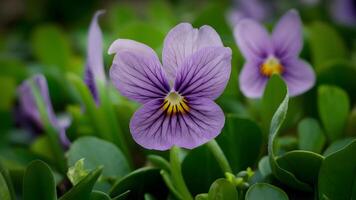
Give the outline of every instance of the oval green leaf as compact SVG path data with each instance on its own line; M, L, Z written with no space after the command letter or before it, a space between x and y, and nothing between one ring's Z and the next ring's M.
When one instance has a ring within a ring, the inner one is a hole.
M57 199L56 194L56 186L55 182L54 177L51 170L47 164L39 160L38 160L31 162L29 166L27 168L24 176L23 187L23 199L26 200L55 200Z
M208 195L208 200L237 200L238 198L238 193L235 186L233 185L225 179L217 179L211 186Z
M355 160L356 150L356 139L352 143L340 150L326 157L320 168L318 188L319 194L319 198L321 199L325 198L330 199L347 200L352 199L356 199L356 164Z
M325 144L326 140L325 136L317 120L310 118L306 118L299 123L298 127L299 145L299 149L304 150L311 151L317 153L321 153L322 150Z
M339 138L343 135L345 126L347 121L348 115L350 108L350 102L347 94L341 89L337 87L333 86L327 86L325 85L318 88L318 106L319 114L329 140L334 141Z
M246 200L262 200L260 199L267 200L287 200L289 199L286 193L282 190L281 189L269 184L265 183L258 183L253 185L249 188L249 189L246 194Z
M127 162L122 152L113 144L103 140L93 137L81 137L72 144L67 154L68 156L68 166L74 166L77 161L84 158L84 163L85 169L92 170L99 166L103 166L103 177L107 178L111 178L115 179L120 178L129 173L129 167Z

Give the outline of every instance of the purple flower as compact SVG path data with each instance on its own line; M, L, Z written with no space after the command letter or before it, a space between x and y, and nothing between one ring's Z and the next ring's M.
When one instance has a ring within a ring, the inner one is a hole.
M42 75L36 75L29 79L23 82L18 89L19 95L20 108L24 115L28 118L35 122L38 127L43 127L43 123L41 119L40 115L31 87L31 82L38 89L39 93L43 99L49 119L49 121L54 128L56 128L59 133L61 143L65 146L69 146L70 142L66 136L66 132L65 131L68 125L63 124L59 121L54 113L52 105L50 98L46 78Z
M148 149L166 150L174 145L190 149L194 148L216 137L224 126L225 118L222 110L214 101L223 91L229 79L231 68L231 48L224 47L220 38L213 28L206 26L196 29L187 23L181 23L171 30L165 38L162 56L162 64L153 49L143 44L130 40L118 39L111 46L109 50L110 54L116 53L110 72L110 76L115 86L123 95L144 105L133 115L130 124L130 130L135 141L142 146Z
M244 95L251 98L258 98L262 96L267 82L271 75L278 74L284 79L288 87L290 96L295 96L303 93L313 87L315 80L315 75L313 70L307 62L298 58L303 45L302 34L302 26L300 18L298 14L294 9L285 14L275 27L271 37L264 27L255 21L247 19L241 21L234 30L235 37L238 45L246 61L239 78L240 88Z
M335 21L341 24L349 26L356 26L356 1L352 0L333 0L330 4L330 8L331 14Z
M243 19L248 18L256 20L260 22L265 21L271 16L272 10L272 4L266 2L262 0L235 0L235 8L234 8L227 13L228 20L231 26L234 27L239 21Z
M104 69L103 59L102 50L103 52L102 37L102 33L100 28L98 24L98 19L101 15L105 13L105 11L101 10L96 12L93 18L89 29L88 38L87 57L85 71L85 76L84 80L91 92L96 102L99 103L98 93L97 88L97 83L101 81L101 82L105 82L106 80Z

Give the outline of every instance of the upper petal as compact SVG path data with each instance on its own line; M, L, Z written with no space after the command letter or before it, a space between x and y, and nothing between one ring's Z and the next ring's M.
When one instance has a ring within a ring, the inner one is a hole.
M268 78L264 76L260 73L260 68L258 63L251 62L247 62L244 66L239 76L239 86L241 91L246 97L253 98L259 98L262 96L268 80Z
M193 28L191 24L187 23L181 23L172 29L167 35L164 41L164 45L162 55L162 60L164 68L169 76L170 80L174 80L178 68L184 60L198 50L204 47L211 46L222 47L223 45L221 40L219 36L215 30L211 27L206 25L199 28L200 29Z
M125 96L130 99L141 103L145 103L153 99L159 98L163 98L170 90L168 82L164 73L160 62L157 57L151 56L147 54L143 54L139 52L127 51L122 51L115 55L112 66L110 70L110 76L113 83L123 96Z
M143 55L147 57L153 57L159 59L157 55L153 49L148 46L144 44L133 40L127 39L118 39L114 41L109 48L108 53L111 54L118 54L125 51L137 53Z
M98 23L98 19L101 15L105 13L105 11L101 10L96 12L91 22L88 35L87 59L86 67L94 77L97 80L105 80L105 74L104 69L103 58L102 33Z
M219 97L224 90L229 79L231 70L231 49L224 47L206 47L196 52L183 62L177 73L177 75L174 86L175 90L179 92L183 96L187 97L217 99L215 98Z
M221 131L224 125L225 119L224 114L219 106L217 105L211 100L202 98L202 99L191 100L189 103L190 109L189 113L181 114L167 115L162 108L163 100L159 100L159 99L151 101L143 105L133 116L130 123L130 130L133 137L136 142L147 149L166 150L170 148L174 145L185 148L191 149L203 144L216 137Z
M296 96L301 94L307 91L312 88L315 84L315 80L316 80L314 71L310 65L310 64L303 60L297 59L293 60L292 60L285 63L285 72L283 75L283 77L287 84L290 96Z
M303 43L302 36L302 25L300 17L296 10L290 10L282 17L275 27L272 36L273 43L274 47L274 51L275 55L281 59L285 59L294 57L298 56L302 48Z
M242 19L237 25L234 30L234 35L241 52L244 56L246 60L256 61L257 60L261 60L267 57L272 51L272 43L269 35L265 28L262 25L255 21L250 19Z

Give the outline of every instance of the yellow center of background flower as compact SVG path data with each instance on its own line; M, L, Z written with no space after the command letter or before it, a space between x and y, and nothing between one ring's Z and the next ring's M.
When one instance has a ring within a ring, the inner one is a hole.
M264 76L268 76L269 77L273 75L274 74L279 74L283 73L284 69L284 67L283 67L278 59L272 56L268 58L267 58L263 64L262 63L260 71Z
M166 97L164 100L164 102L162 108L168 115L180 113L184 114L185 113L189 111L189 106L186 104L188 103L186 99L182 96L176 92L170 92Z

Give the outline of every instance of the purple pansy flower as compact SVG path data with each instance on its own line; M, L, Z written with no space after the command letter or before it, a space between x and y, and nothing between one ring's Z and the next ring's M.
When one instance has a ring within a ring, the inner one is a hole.
M101 10L96 12L91 22L88 34L88 38L87 57L85 71L85 76L84 80L91 92L96 102L99 103L99 100L97 88L97 82L105 82L106 78L104 68L103 56L102 33L98 23L98 19L101 15L105 13L105 11Z
M37 87L40 94L43 99L50 122L53 127L56 128L59 133L61 143L65 146L69 146L70 142L67 137L65 131L68 126L69 125L65 123L61 123L57 118L53 110L52 104L50 98L46 78L42 75L36 75L29 79L23 82L18 89L19 95L20 108L24 115L30 119L35 122L38 127L43 127L43 123L41 119L40 115L31 87L31 82Z
M246 62L239 77L240 89L245 96L252 98L258 98L262 96L267 82L271 75L278 74L284 79L288 87L290 96L295 96L303 93L311 88L315 82L315 75L313 70L307 62L298 58L303 45L302 34L302 27L301 20L297 11L291 10L284 15L275 27L271 37L264 27L255 21L247 19L242 20L236 27L234 32L237 43L241 51L245 58Z
M214 138L220 133L225 121L224 113L214 100L221 95L229 79L231 68L231 48L224 47L219 36L212 27L206 26L196 29L187 23L181 23L172 29L165 38L162 55L162 65L155 51L144 44L130 40L118 39L112 44L109 50L110 55L116 53L110 72L110 76L115 86L123 95L144 105L133 115L130 124L130 130L135 141L142 146L148 149L167 150L174 145L190 149L194 148Z

